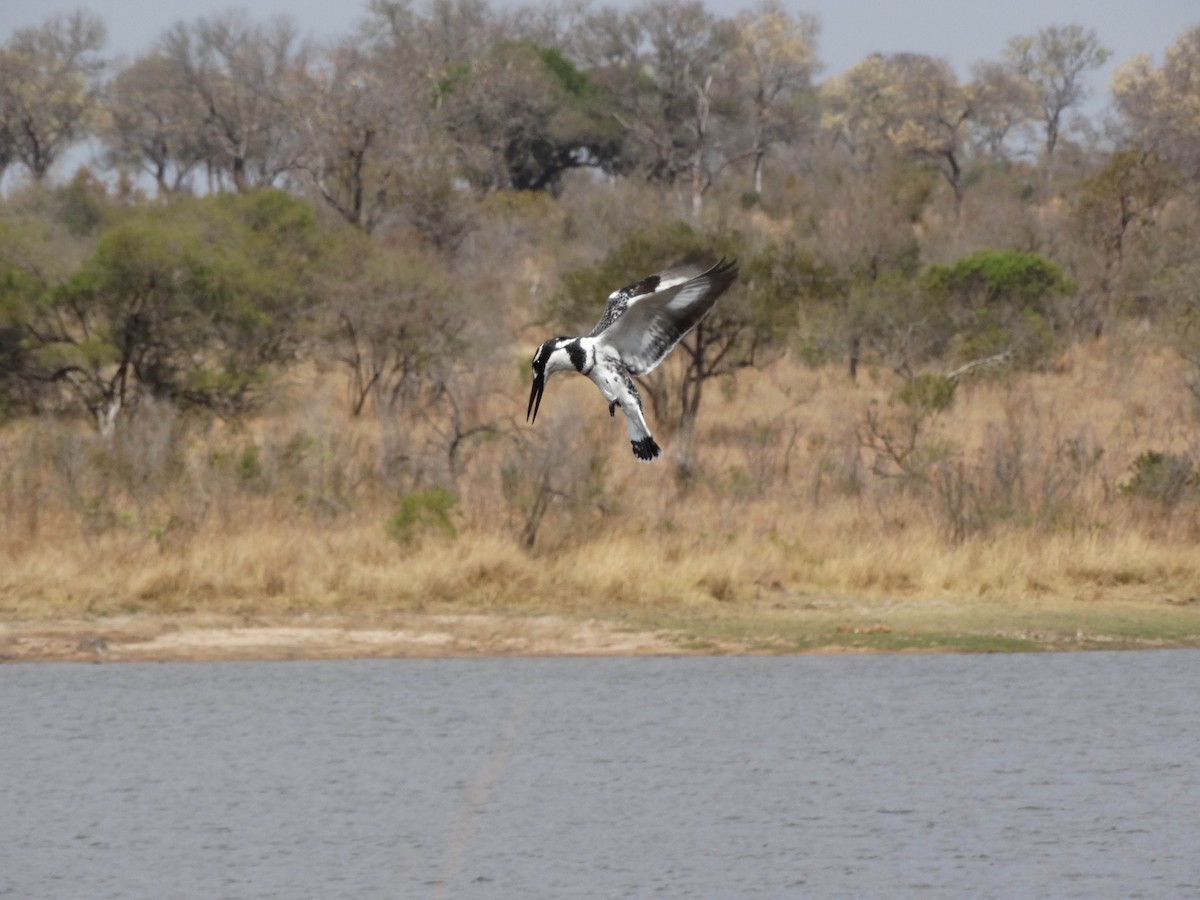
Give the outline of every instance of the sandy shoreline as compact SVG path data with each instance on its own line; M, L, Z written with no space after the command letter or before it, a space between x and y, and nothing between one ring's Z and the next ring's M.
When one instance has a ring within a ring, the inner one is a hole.
M794 618L771 619L768 610L734 628L698 621L677 621L659 628L632 620L548 614L540 615L477 613L376 613L275 616L237 616L214 613L156 614L0 621L0 663L37 662L184 662L188 661L535 656L623 656L656 655L930 653L1200 647L1191 609L1179 610L1165 625L1136 619L1097 621L1094 626L1062 628L1061 618L1053 615L1021 623L1010 620L1001 627L990 617L954 621L948 610L924 622L893 612L890 626L882 624L882 610L853 611L841 608L821 623L809 622L798 638Z
M384 623L300 618L286 621L242 623L212 617L138 616L83 620L35 621L0 623L0 662L70 661L75 662L154 662L412 657L419 658L522 655L535 656L657 655L690 653L667 635L623 630L597 620L573 620L557 616L507 617L482 614L412 615Z

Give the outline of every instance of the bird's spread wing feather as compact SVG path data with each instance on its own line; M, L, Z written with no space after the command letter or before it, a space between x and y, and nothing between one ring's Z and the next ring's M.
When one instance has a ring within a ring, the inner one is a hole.
M625 313L626 309L641 298L679 286L704 273L711 263L689 259L676 264L669 268L612 292L609 296L600 320L587 336L594 337L604 332Z
M736 262L721 261L707 267L691 263L684 263L614 293L610 298L603 317L593 334L616 352L631 373L640 376L652 371L670 351L709 311L719 297L737 278ZM620 309L615 311L614 299L623 292L630 292L619 301Z

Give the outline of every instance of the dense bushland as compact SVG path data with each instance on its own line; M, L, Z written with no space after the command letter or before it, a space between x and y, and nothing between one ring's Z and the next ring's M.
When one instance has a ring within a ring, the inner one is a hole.
M1018 39L964 84L940 61L910 54L874 58L818 84L816 26L770 3L725 20L695 4L651 2L626 13L532 9L504 17L479 4L371 4L362 33L325 47L303 44L284 22L258 23L240 15L180 24L125 68L104 67L102 26L84 14L11 37L1 51L0 139L9 171L0 224L0 607L7 615L156 609L292 609L463 604L539 609L550 603L699 604L827 591L874 596L1200 595L1200 358L1194 236L1200 224L1200 122L1184 115L1200 89L1200 28L1182 35L1159 68L1139 58L1118 70L1105 123L1074 123L1083 83L1050 97L1047 71L1077 78L1105 57L1093 34L1075 25ZM742 278L714 313L642 387L666 460L642 466L584 379L554 379L536 428L522 421L532 348L548 335L589 329L611 289L694 251L738 256ZM107 168L56 181L55 159L86 134L105 147Z

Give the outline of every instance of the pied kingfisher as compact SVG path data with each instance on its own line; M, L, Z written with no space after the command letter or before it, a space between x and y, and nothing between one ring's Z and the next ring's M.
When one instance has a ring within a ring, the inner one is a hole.
M533 381L526 421L535 421L547 379L552 373L572 369L590 378L608 402L610 417L619 406L625 416L634 455L646 463L658 457L661 451L644 419L641 400L631 376L643 376L658 366L670 351L711 310L716 301L737 277L736 261L701 261L689 259L611 293L598 323L586 337L556 337L541 344L533 356Z

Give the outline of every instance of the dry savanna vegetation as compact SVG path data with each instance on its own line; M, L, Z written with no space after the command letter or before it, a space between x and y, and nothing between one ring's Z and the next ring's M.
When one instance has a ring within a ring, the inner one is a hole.
M653 1L624 13L530 8L504 17L482 5L369 5L362 33L324 46L300 43L285 21L263 24L239 15L178 25L144 56L119 68L103 59L103 24L83 14L11 36L1 50L0 135L9 172L0 228L0 657L121 657L512 652L742 652L1184 646L1200 644L1200 350L1194 237L1200 227L1200 28L1182 35L1159 67L1137 58L1118 69L1104 123L1078 118L1083 76L1108 56L1091 31L1070 25L1017 38L962 83L942 61L912 54L871 57L846 73L818 82L819 28L770 2L725 20L695 4ZM613 288L694 252L738 257L742 276L711 317L639 386L665 457L648 466L631 456L624 426L584 378L551 378L536 427L524 423L532 351L546 336L586 332ZM106 168L55 181L55 159L86 135L105 147ZM283 645L237 641L253 625Z

